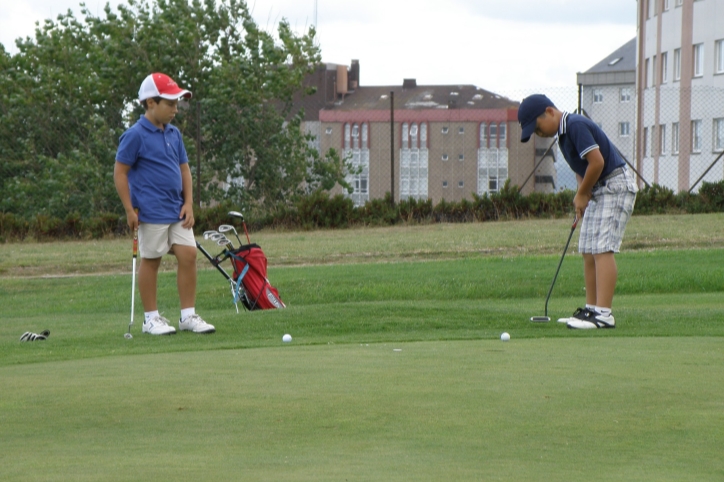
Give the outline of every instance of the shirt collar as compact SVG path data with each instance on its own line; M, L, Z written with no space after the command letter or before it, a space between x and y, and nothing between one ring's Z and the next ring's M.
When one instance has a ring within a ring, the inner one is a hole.
M558 136L560 136L566 134L567 130L567 118L569 114L567 111L563 111L562 114L560 123L559 127Z

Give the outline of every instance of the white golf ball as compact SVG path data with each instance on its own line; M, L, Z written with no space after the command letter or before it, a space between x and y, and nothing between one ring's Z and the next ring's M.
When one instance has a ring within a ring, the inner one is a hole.
M289 334L284 334L282 338L282 341L286 343L288 343L292 341L292 336Z
M510 335L506 332L505 332L501 334L500 339L503 341L509 341L510 339Z

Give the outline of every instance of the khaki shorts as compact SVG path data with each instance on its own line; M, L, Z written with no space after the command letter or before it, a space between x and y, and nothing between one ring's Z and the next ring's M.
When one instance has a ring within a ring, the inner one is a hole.
M190 246L196 247L194 235L192 229L187 229L182 226L183 221L172 224L158 224L140 223L138 232L140 256L147 259L154 259L159 258L168 253L173 245Z

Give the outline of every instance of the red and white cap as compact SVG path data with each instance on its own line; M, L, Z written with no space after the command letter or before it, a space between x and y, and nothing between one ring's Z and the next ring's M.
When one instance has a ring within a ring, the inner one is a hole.
M139 100L141 101L155 97L159 97L171 100L175 100L183 97L188 99L192 97L192 93L186 89L181 89L175 81L165 74L161 73L153 73L145 78L139 90Z

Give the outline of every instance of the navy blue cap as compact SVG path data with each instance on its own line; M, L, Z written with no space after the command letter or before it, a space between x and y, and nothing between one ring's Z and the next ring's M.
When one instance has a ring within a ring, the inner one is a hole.
M521 135L521 142L526 143L534 132L536 127L536 119L544 113L547 107L555 107L552 101L546 96L542 94L534 94L527 97L522 101L518 111L518 120L522 128Z

